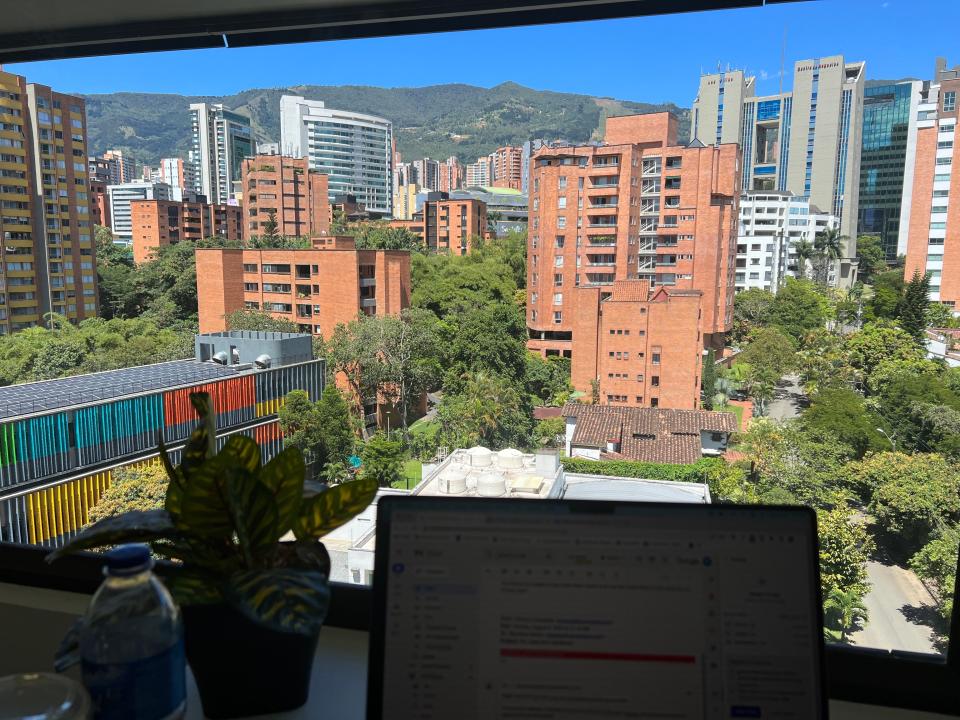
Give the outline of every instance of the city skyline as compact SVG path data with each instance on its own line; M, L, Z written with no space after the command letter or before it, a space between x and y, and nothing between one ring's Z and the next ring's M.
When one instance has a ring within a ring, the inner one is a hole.
M489 88L507 81L533 88L649 102L670 102L689 108L697 91L690 78L728 66L757 76L758 95L778 92L781 61L786 69L785 90L793 61L838 53L867 61L867 79L923 78L929 76L935 55L952 55L952 46L931 47L923 7L927 5L944 25L960 21L960 9L929 0L907 3L900 0L826 0L735 10L449 33L261 47L182 51L11 64L5 69L75 93L150 92L218 96L261 87L294 87L299 84L416 87L455 82ZM481 63L408 64L391 61L412 51L453 58L464 44L522 48L525 56L558 57L582 34L605 36L604 50L609 60L603 74L592 72L590 64L568 67L556 74L542 63L518 64L516 54L498 53ZM641 37L653 56L664 57L656 48L673 51L676 33L690 34L692 29L698 32L698 53L674 58L656 68L656 73L637 72L636 39ZM751 42L730 42L731 37L749 37ZM855 21L859 33L848 32Z

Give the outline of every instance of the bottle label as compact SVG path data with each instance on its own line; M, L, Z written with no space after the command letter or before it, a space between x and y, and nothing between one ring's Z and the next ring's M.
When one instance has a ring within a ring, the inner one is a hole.
M127 663L100 664L84 659L82 663L83 682L90 695L96 720L159 720L169 716L182 707L185 701L185 658L182 634L177 642L159 654Z

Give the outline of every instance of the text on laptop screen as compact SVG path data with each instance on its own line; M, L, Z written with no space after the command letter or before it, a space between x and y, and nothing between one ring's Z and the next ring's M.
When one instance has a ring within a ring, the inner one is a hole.
M423 508L397 503L389 523L382 705L382 718L525 718L796 718L821 718L821 682L813 523L805 512L639 506L619 506L609 513L573 512L564 504L445 502Z

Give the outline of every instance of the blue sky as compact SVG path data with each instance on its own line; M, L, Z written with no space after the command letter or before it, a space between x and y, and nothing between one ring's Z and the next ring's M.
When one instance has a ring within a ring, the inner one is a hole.
M251 88L315 84L355 84L403 87L460 82L488 87L511 80L533 88L655 102L673 102L686 107L693 100L699 73L730 65L757 74L760 94L776 92L785 29L787 74L794 60L841 53L849 60L867 60L868 78L931 77L936 55L945 55L950 64L960 64L960 34L936 30L960 27L960 3L955 0L819 0L739 10L467 32L253 48L186 51L7 65L7 69L65 92L91 93L125 91L220 95ZM579 55L584 62L570 62Z

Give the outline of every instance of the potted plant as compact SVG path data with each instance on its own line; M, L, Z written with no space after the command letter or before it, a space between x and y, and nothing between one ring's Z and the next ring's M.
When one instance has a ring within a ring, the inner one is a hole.
M216 452L215 418L208 393L193 393L190 398L202 421L184 446L181 465L173 466L161 439L160 456L169 477L164 509L132 512L103 519L81 532L67 545L49 555L49 561L67 553L128 542L149 542L157 556L174 561L159 571L183 610L186 654L196 680L205 714L212 719L273 713L296 708L306 703L316 642L329 605L329 555L318 538L351 519L370 503L378 490L374 479L351 480L310 495L304 491L305 465L299 449L287 448L263 466L259 446L250 438L235 434Z

